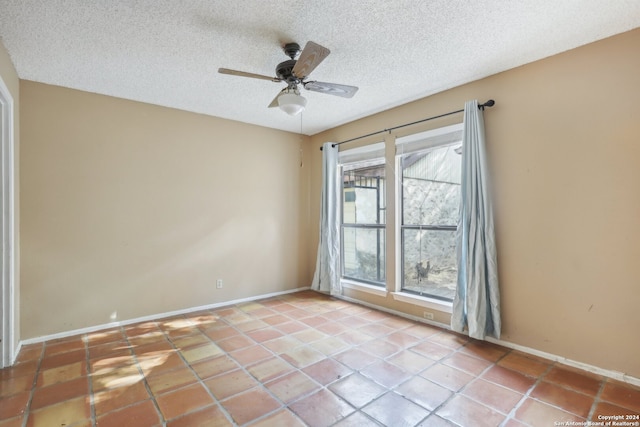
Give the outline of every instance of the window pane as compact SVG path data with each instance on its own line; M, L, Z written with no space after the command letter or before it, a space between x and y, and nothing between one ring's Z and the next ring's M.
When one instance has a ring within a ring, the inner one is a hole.
M458 224L461 180L461 157L455 150L459 143L436 147L425 151L408 154L401 157L402 177L402 271L402 290L409 291L446 300L453 300L457 279L456 234L455 229Z
M457 279L456 230L436 230L404 229L402 238L403 262L403 290L415 292L448 300L453 300Z
M402 184L403 210L403 225L456 225L459 213L460 191L461 157L455 151L455 146L445 146L428 151L407 155L402 158L403 178Z
M348 224L385 224L386 220L384 207L385 199L385 172L384 165L376 165L357 169L343 170L343 223Z
M343 276L349 278L377 284L383 284L385 280L385 230L382 228L362 228L352 227L345 225L343 229L343 238L342 242L343 252L342 263L343 261Z

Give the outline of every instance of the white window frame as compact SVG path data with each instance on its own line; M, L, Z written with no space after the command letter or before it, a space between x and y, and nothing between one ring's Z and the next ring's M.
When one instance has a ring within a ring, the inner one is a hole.
M360 281L354 278L343 276L343 234L344 219L343 217L344 189L342 179L344 166L371 161L382 160L386 165L385 150L385 142L378 142L364 146L346 150L339 152L339 158L338 162L339 166L340 182L340 198L339 209L341 244L340 250L341 254L340 261L340 276L341 284L344 288L357 290L377 295L385 296L387 293L386 288L388 281L388 277L386 274L386 264L385 267L385 281L380 284L374 284L364 281ZM387 236L387 221L385 216L385 221L383 229L385 236L385 243ZM385 260L387 259L386 244L385 245ZM389 181L385 179L385 187Z

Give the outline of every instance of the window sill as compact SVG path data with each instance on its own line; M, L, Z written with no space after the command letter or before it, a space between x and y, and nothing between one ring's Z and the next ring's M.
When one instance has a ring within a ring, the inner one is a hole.
M386 297L388 293L386 289L383 287L361 283L353 281L343 279L341 282L342 287L348 289L367 293L372 294L378 296Z
M452 312L452 303L432 298L424 297L412 294L400 292L392 292L394 300L411 304L451 314Z

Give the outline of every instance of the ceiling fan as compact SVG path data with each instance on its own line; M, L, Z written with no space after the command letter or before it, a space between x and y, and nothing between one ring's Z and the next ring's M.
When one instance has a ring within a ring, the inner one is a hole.
M224 68L219 68L219 73L266 80L274 82L284 82L288 85L283 88L270 104L269 108L278 107L293 117L303 111L306 105L306 99L300 95L299 84L307 90L349 98L353 97L359 87L338 84L307 80L309 75L329 54L331 50L309 40L301 52L298 43L288 43L284 45L283 50L290 59L280 63L276 66L276 77L272 77ZM299 58L295 59L300 53Z

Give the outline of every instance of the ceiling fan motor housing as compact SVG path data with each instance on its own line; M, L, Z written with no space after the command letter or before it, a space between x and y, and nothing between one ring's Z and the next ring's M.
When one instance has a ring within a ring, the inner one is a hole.
M276 66L276 74L279 78L288 83L298 83L299 79L294 75L293 75L292 71L297 61L293 59L282 62Z

